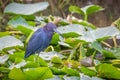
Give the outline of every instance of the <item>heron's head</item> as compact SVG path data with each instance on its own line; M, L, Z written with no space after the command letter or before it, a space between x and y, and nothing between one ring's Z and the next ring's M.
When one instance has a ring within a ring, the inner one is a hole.
M53 31L54 33L54 29L58 28L57 27L54 23L50 22L51 23L47 23L44 27L47 31Z
M63 37L61 33L56 29L57 27L54 23L50 22L48 23L43 27L48 31L55 32L59 34L59 35Z

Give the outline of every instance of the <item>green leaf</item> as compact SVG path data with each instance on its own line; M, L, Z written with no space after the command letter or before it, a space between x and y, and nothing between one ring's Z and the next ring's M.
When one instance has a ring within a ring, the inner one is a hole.
M44 79L47 80L65 80L59 76L55 76L54 78Z
M92 78L86 75L82 75L80 79L81 80L106 80L98 77L92 77Z
M27 77L27 80L43 80L48 78L52 78L53 76L52 72L51 71L48 67L38 67L40 68L36 68L27 70L24 72ZM22 79L21 78L21 80L22 80Z
M65 67L64 66L63 71L69 75L74 76L80 76L79 72L77 70L70 68Z
M34 14L34 13L45 10L49 5L48 2L37 2L39 3L29 4L25 4L15 3L11 3L5 7L4 13L11 13L15 14L28 15Z
M91 80L91 77L88 76L83 74L80 79L81 80Z
M98 77L92 77L92 80L106 80Z
M95 76L96 74L97 73L93 70L89 69L86 67L81 67L80 69L82 73L84 73L86 75L91 76Z
M39 64L36 63L32 61L28 61L25 65L24 68L35 68L39 67Z
M120 47L116 48L115 47L112 51L114 55L117 59L120 59Z
M16 46L23 46L23 43L19 40L12 36L7 36L0 38L0 50L4 49L5 48Z
M53 73L53 74L58 75L64 75L65 73L63 70L55 67L50 67L50 68Z
M101 45L98 41L95 41L91 43L91 48L93 48L100 52L102 52L103 49Z
M108 64L105 63L101 64L97 66L96 67L97 72L98 70L98 74L100 77L114 79L120 79L120 70L117 68L113 66L111 65L113 64Z
M9 69L13 69L14 67L19 68L23 67L26 63L25 61L22 61L17 64L14 64L14 63L9 66Z
M9 58L10 57L6 54L1 56L0 57L0 64L4 64Z
M95 28L97 27L92 24L86 21L82 21L78 23L84 26L87 28L89 28L89 27L93 29L97 29Z
M61 31L61 34L69 33L73 33L72 34L74 33L79 34L76 36L84 34L85 30L84 27L78 24L70 24L72 25L68 25L63 27L59 27L57 28L60 33ZM69 35L70 35L70 34L69 34Z
M96 5L89 5L87 6L86 6L80 9L84 12L84 13L88 15L102 10L104 9L100 6Z
M54 63L62 64L62 60L60 58L60 56L59 58L56 54L55 56L53 56L51 61Z
M103 55L107 58L115 58L115 55L113 54L114 53L108 50L102 50Z
M63 78L66 80L80 80L80 77L74 76L67 76Z
M70 48L75 47L76 47L77 44L81 42L81 41L74 38L67 38L67 40L66 38L64 42L69 45Z
M7 31L5 32L0 32L0 38L6 36L10 34L11 33Z
M20 69L14 68L10 71L9 76L9 78L15 80L26 80L25 77L25 75Z
M5 73L9 73L10 71L11 70L5 67L0 67L0 72Z
M48 66L45 60L40 57L39 58L39 63L41 67L44 66L42 67L47 67Z
M8 23L8 25L12 26L13 27L18 30L19 30L24 33L24 34L28 36L30 33L31 32L33 31L33 27L29 25L25 19L20 16L16 16L12 18Z
M59 39L59 34L54 34L53 36L50 44L57 44L57 43Z
M56 52L41 52L39 55L42 59L46 60L50 60L54 57L52 56L56 56L60 57L60 59L64 58L65 57L61 54Z
M43 67L47 67L48 66L46 62L43 57L38 57L38 55L32 55L29 57L25 59L28 61L28 65L27 63L25 67L32 67L37 67L38 65L42 67L43 65ZM36 60L37 60L38 63L36 65L35 61ZM39 55L41 54L45 55L46 53L45 54L41 52ZM34 63L35 65L33 66L33 65ZM36 59L36 58L37 58L38 59ZM29 65L30 65L31 66L29 66ZM33 64L32 64L32 63L33 63Z
M69 9L70 12L73 13L78 13L84 15L83 11L81 10L82 9L76 6L70 6Z
M18 51L12 54L9 54L9 59L14 62L19 63L19 62L25 60L23 59L24 57L24 52L18 52Z
M116 27L113 27L109 26L111 27L99 28L95 30L92 30L88 31L82 36L77 39L83 40L87 42L93 42L97 40L103 40L108 38L111 37L118 35L120 32Z

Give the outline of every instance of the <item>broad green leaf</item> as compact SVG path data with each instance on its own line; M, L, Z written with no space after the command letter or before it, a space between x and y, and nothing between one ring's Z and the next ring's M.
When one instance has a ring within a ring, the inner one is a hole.
M9 78L15 80L27 80L25 79L25 75L21 70L21 69L14 68L10 71L9 76Z
M54 78L44 79L47 80L65 80L63 78L59 76L55 76Z
M82 9L76 6L70 6L69 9L70 12L73 13L78 13L84 15L83 11L81 10Z
M52 56L57 56L61 58L59 59L61 59L65 57L61 54L56 52L40 52L39 56L45 60L50 60L54 57Z
M64 75L65 73L63 70L55 67L50 67L50 68L53 73L53 74L58 75Z
M118 35L120 32L116 27L113 27L109 26L111 27L99 28L95 30L91 30L87 32L81 37L78 38L81 40L83 40L87 42L93 42L97 40L104 40L104 39Z
M39 57L38 59L39 61L39 65L42 67L47 67L48 66L46 62L43 58Z
M96 72L95 71L90 69L86 67L81 67L80 69L82 73L84 73L86 75L91 76L95 76L96 74Z
M52 78L53 76L52 72L51 71L48 67L38 67L40 68L35 68L26 70L24 73L26 75L27 79L28 80L43 80L48 78Z
M59 39L59 35L58 34L54 34L53 36L50 44L57 44L57 43Z
M24 68L35 68L39 67L39 64L38 64L33 61L28 61L24 66Z
M120 47L116 48L115 47L112 51L114 55L117 59L120 59Z
M63 33L64 38L73 37L78 37L80 35L74 32L69 32L67 33Z
M66 74L73 76L80 76L79 72L77 70L70 68L64 67L63 70Z
M0 32L0 38L6 36L10 34L11 33L7 31L5 32Z
M81 76L80 80L91 80L91 77L88 76L83 74L84 75L79 75Z
M120 48L118 47L119 48L114 48L110 50L111 49L106 50L108 49L102 51L104 55L105 56L109 58L115 58L120 59Z
M23 43L19 40L12 36L7 36L0 38L0 50L4 49L5 48L17 46L23 46Z
M63 21L61 21L57 23L63 26L70 24L65 20L61 20Z
M105 78L116 79L114 80L118 79L119 80L120 78L120 71L116 66L115 68L112 64L108 64L105 63L101 64L97 66L96 67L97 73L98 71L98 76Z
M89 5L87 6L86 6L80 9L84 12L84 13L88 15L102 10L104 9L100 6L96 5Z
M37 67L37 65L38 65L42 67L47 67L48 66L46 62L43 57L38 57L38 55L32 55L29 57L25 59L28 61L28 65L27 63L25 67ZM33 66L32 65L31 63L35 64L33 63L37 62L38 63ZM43 52L44 56L46 53L44 54ZM42 52L39 54L40 55ZM47 53L47 55L48 55L48 54ZM29 64L29 62L30 62L30 63ZM29 66L30 65L32 66Z
M22 61L17 64L14 63L9 66L9 69L18 68L24 67L23 66L27 63L24 61Z
M114 54L112 54L114 53L108 50L102 50L102 54L107 58L116 58Z
M9 58L10 57L6 54L1 56L0 57L0 64L4 64Z
M72 34L75 33L79 35L83 35L85 31L84 27L78 24L70 24L72 25L68 25L63 27L59 27L57 28L59 32L61 32L63 34L67 33L71 33L72 31Z
M34 14L34 13L45 10L49 5L48 2L37 2L39 3L27 4L13 3L11 3L5 7L4 13L11 13L15 14L28 15Z
M106 80L98 77L92 77L92 78L86 75L82 75L80 79L81 80Z
M84 26L87 28L89 28L89 27L93 29L97 29L95 28L97 27L92 24L86 21L82 21L78 23Z
M29 35L32 30L33 32L33 27L29 25L25 19L20 16L16 16L12 18L8 23L8 25L12 26L13 27L18 30L19 30L24 33L24 34L28 36Z
M6 67L0 67L0 72L5 73L9 73L10 71L11 70Z
M23 61L24 61L23 56L22 58L20 57L15 57L15 63L19 63Z
M62 60L60 58L60 56L59 58L56 54L55 56L53 56L51 61L54 63L61 64L62 64Z
M64 79L67 80L80 80L80 77L74 76L64 76Z
M98 77L97 77L92 77L92 79L90 80L106 80Z
M20 59L20 61L25 60L23 59L24 57L24 52L20 51L22 52L18 52L18 51L12 54L9 54L9 59L14 62L17 63L19 63L19 61L16 62L17 59Z
M102 52L103 49L101 44L99 42L95 41L91 43L91 48L93 48L98 51L101 52Z
M70 46L70 48L75 47L78 43L83 42L74 38L67 38L67 40L66 38L64 42Z

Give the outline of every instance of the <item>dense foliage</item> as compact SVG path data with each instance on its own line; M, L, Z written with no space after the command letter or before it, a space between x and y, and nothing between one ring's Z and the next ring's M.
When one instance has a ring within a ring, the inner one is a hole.
M120 59L120 45L117 44L117 39L119 38L120 34L120 27L119 18L118 21L114 22L113 26L109 26L102 28L98 28L94 25L88 22L87 20L89 16L93 13L103 10L103 8L97 5L89 5L82 8L80 8L76 6L70 6L68 10L72 13L66 18L68 19L63 19L59 17L53 16L35 16L34 13L41 11L42 11L48 7L50 5L46 2L42 2L40 3L30 4L26 4L12 3L5 7L4 13L9 15L10 19L8 23L7 31L3 32L0 32L0 80L69 80L93 80L116 79L120 79ZM38 58L37 55L33 55L29 57L26 59L24 59L24 55L27 42L28 43L29 39L36 29L37 29L43 26L49 22L55 22L58 27L58 31L61 32L64 37L64 39L60 37L57 33L55 33L50 44L47 49L43 52L40 52L40 54ZM83 19L79 19L73 16L74 13L81 15L83 15ZM114 46L112 46L105 41L105 40L109 39L113 40ZM114 24L118 26L116 28Z

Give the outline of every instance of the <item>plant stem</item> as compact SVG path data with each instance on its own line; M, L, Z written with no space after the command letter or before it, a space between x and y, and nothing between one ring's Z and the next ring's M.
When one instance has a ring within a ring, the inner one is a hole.
M50 47L52 51L54 51L54 47L53 46L49 46L45 51L47 51L49 50Z
M85 12L84 17L84 21L87 21L88 20L88 16Z
M109 44L103 41L102 40L102 44L106 45L107 47L111 48L113 47Z
M116 48L118 46L116 41L116 37L111 38L113 39L114 47Z
M70 61L76 52L77 48L81 45L80 44L79 42L75 48L74 47L70 55L67 60Z

